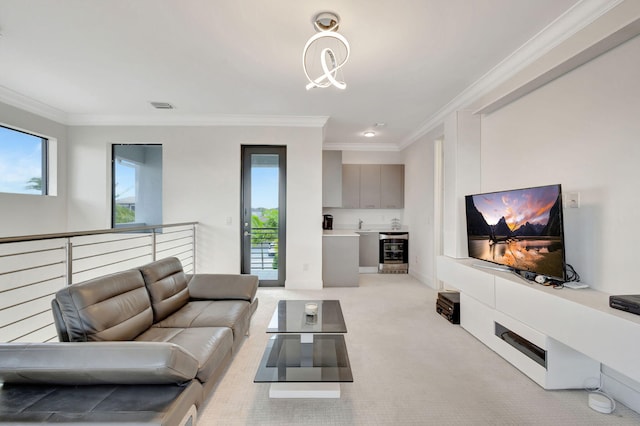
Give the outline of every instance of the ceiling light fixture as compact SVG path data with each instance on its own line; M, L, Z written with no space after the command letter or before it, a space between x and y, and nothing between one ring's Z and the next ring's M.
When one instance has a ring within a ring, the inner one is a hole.
M303 50L302 60L304 72L309 82L306 86L307 91L315 87L324 88L332 85L343 90L346 88L346 82L337 80L337 72L348 60L350 53L350 46L346 38L337 32L340 21L337 14L330 12L323 12L316 15L313 22L314 28L318 33L312 36L306 43ZM315 70L323 74L314 79L310 76L309 69L312 64L308 59L308 51L312 45L317 45L324 46L320 54L320 63L321 69ZM334 49L340 49L342 46L346 52L341 62Z
M374 137L376 134L375 132L371 131L367 131L363 133L364 136L368 138Z

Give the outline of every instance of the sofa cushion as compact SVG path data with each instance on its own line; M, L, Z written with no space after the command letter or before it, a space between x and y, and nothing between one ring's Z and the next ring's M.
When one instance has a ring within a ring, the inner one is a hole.
M179 384L192 380L197 373L198 361L182 347L171 343L141 342L89 342L67 343L52 342L50 343L10 343L0 344L0 382L7 383L57 384L65 385L122 384Z
M245 327L251 315L250 303L245 301L237 300L220 300L218 301L191 301L181 309L169 317L162 321L156 323L153 327L227 327L233 330L234 340L245 335Z
M189 292L191 299L213 300L243 300L252 302L255 298L258 287L258 277L254 275L222 274L204 274L187 275Z
M161 321L185 305L189 299L189 293L187 285L188 280L182 268L181 262L176 257L172 257L153 262L143 266L140 269L146 286L149 293L154 315L154 322Z
M58 291L55 297L60 309L60 315L53 318L57 320L62 318L70 341L118 341L131 340L153 325L153 313L148 293L140 271L136 270L129 270L68 286Z
M83 425L91 424L154 425L162 425L171 426L185 423L185 419L191 416L195 417L195 407L202 403L203 387L196 379L185 385L104 385L78 386L11 384L4 384L0 389L0 424L42 424L47 423Z
M231 329L224 327L169 328L153 327L141 335L136 338L136 341L157 342L166 342L173 343L180 346L190 352L198 362L198 371L196 377L203 383L207 381L211 376L215 374L217 369L226 367L230 359L232 351L233 339Z

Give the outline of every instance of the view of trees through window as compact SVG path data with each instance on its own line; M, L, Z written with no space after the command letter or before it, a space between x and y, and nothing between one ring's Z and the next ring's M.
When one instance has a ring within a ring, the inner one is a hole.
M46 173L47 167L47 139L24 132L0 126L0 192L22 194L47 195Z
M251 220L252 222L251 226L252 230L251 241L253 247L257 247L262 253L266 248L267 255L273 258L271 269L278 269L278 224L279 210L276 208L255 208L252 212Z
M121 224L131 223L135 222L135 199L136 165L121 161L116 161L115 168L115 192L114 197L116 202L115 207L115 224Z

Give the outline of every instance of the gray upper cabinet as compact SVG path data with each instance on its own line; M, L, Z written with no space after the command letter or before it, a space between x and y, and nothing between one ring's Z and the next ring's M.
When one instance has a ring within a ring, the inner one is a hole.
M323 207L342 207L342 151L323 151Z
M404 207L404 165L381 165L380 168L381 181L380 202L380 207L387 209L395 209Z
M342 169L342 208L378 209L395 209L404 208L404 165L398 164L389 165L371 164L343 164Z
M360 165L360 200L359 204L361 208L371 209L372 208L380 208L381 192L381 175L380 173L381 169L380 165L362 164L364 165Z
M342 165L342 208L360 208L360 165Z

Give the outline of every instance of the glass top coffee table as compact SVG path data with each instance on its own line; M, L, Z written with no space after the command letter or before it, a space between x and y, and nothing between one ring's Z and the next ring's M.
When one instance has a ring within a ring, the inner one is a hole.
M341 333L347 332L339 300L283 300L279 302L267 329L267 333L278 333L270 338L254 380L255 383L271 383L269 395L272 398L340 398L340 383L353 382L353 378L344 337ZM317 315L307 315L306 304L313 303L317 305Z

